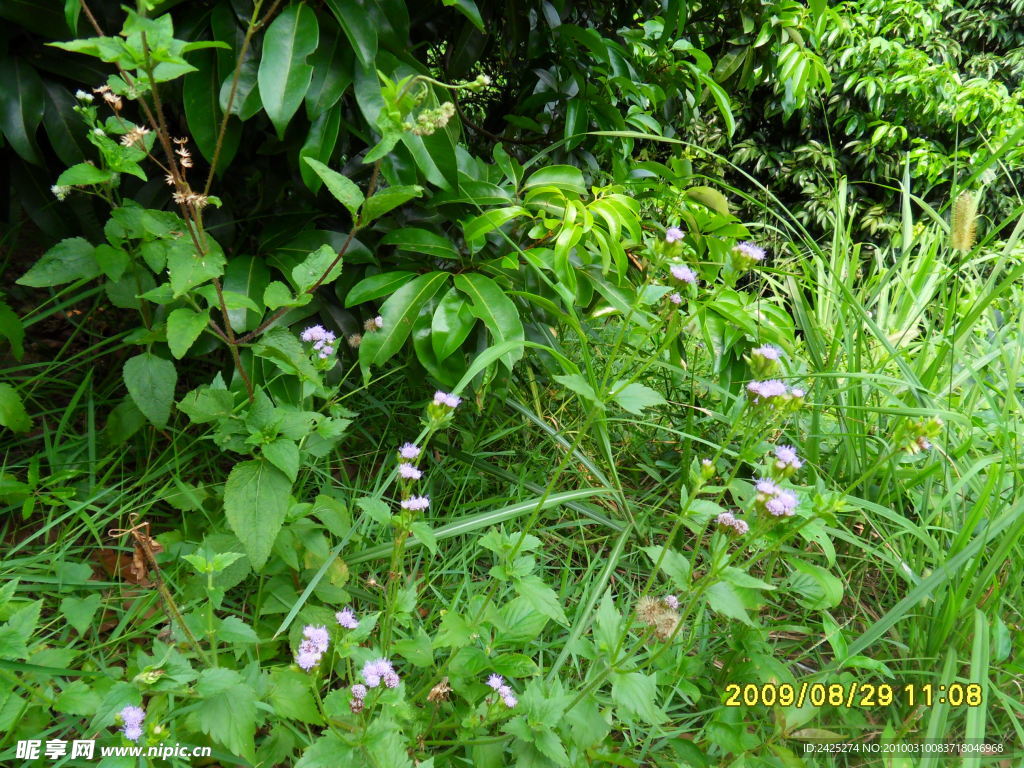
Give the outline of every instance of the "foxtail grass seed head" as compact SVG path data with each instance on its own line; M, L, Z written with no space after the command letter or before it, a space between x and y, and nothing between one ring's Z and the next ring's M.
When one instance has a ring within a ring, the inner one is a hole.
M966 189L959 194L954 203L951 218L951 247L962 252L967 252L971 250L975 242L977 217L978 201L974 193Z
M736 244L730 251L731 262L734 269L738 271L747 271L763 261L765 258L765 250L759 246L749 241L745 241Z

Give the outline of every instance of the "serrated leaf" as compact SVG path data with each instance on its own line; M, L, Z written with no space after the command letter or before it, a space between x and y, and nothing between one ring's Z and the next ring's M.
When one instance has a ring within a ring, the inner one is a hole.
M321 285L328 285L334 282L341 274L343 269L343 259L338 258L338 254L332 246L326 244L311 253L300 263L293 268L291 272L293 282L300 294L308 291L323 277ZM331 272L326 273L329 267Z
M518 594L530 603L532 607L542 614L565 626L569 624L563 609L554 590L549 586L537 575L528 575L515 580L515 588Z
M286 439L278 439L261 447L263 456L286 475L292 483L296 480L300 464L300 455L298 446L294 441Z
M359 211L364 202L364 195L355 183L343 175L331 169L321 162L311 157L305 157L304 161L323 181L330 193L347 208L352 217L353 221L357 220Z
M123 378L130 396L140 411L156 426L162 428L166 426L170 416L177 379L177 372L173 363L150 353L143 353L126 361L123 371Z
M259 571L266 562L291 502L290 495L291 483L285 474L265 460L249 460L236 465L229 474L224 490L224 508L229 525L242 543L254 570Z
M255 761L254 737L256 726L256 693L250 686L244 683L238 672L222 667L203 670L194 688L201 699L196 705L193 722L198 728L228 749L230 753Z
M738 620L750 626L756 626L749 616L742 600L731 584L721 581L710 586L704 596L710 608L718 614Z
M655 703L659 697L654 675L647 675L640 672L612 673L612 701L630 717L651 725L656 725L665 721L666 715Z
M651 388L638 383L625 384L623 380L615 382L612 386L613 398L619 405L629 412L638 415L642 415L642 411L646 408L663 405L667 402L662 395Z
M13 386L5 383L0 383L0 425L8 428L15 432L26 432L32 427L32 421L26 411L19 393Z
M81 279L90 279L98 276L102 272L94 257L95 247L84 238L75 237L63 240L48 250L22 277L17 280L17 284L32 287L49 287L66 283Z

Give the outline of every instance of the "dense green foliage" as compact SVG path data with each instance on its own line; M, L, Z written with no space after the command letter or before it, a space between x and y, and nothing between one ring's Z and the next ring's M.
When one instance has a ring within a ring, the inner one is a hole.
M213 755L170 764L328 766L779 766L832 764L809 746L828 741L881 745L971 741L1021 751L1021 536L1022 205L1013 181L1024 160L1020 2L594 3L377 0L39 3L0 0L0 124L12 193L0 308L3 577L0 606L0 760L22 758L24 740L99 738L99 745L203 744ZM147 758L104 756L103 767L157 763ZM902 755L890 765L933 765L940 757Z

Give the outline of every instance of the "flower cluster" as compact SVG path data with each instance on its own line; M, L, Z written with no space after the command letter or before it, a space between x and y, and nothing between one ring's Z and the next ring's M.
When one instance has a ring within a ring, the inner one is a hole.
M298 666L304 670L308 671L317 665L328 648L330 641L329 632L325 626L307 625L303 631L304 640L300 644L295 656L295 660Z
M428 406L427 413L430 424L433 428L437 428L443 425L451 416L453 412L462 402L462 398L454 394L447 393L439 390L434 393L432 401Z
M789 388L782 382L776 379L760 381L752 381L748 383L747 388L748 396L753 404L763 406L769 410L773 410L786 408L794 410L802 404L805 393L803 389L797 388Z
M759 509L767 512L774 517L789 517L793 515L799 499L794 492L781 488L769 479L759 479L756 484L755 506Z
M743 520L737 517L730 512L726 511L719 514L716 518L716 524L728 532L735 535L745 535L749 530L749 525Z
M68 185L52 185L50 189L51 193L56 197L58 201L63 201L70 194L72 187Z
M383 317L379 315L368 319L364 324L364 330L368 333L373 333L383 328L384 322Z
M400 505L402 509L413 511L420 511L429 507L429 497L422 495L414 495L402 500Z
M353 630L359 628L359 622L354 612L350 607L346 607L335 614L336 621L342 628Z
M365 704L365 700L368 690L366 686L362 684L357 683L352 685L350 689L351 697L349 704L350 708L353 713L358 713L363 711Z
M675 632L679 623L678 600L674 595L664 598L656 598L648 596L640 599L636 608L636 616L640 623L653 628L655 637L661 640L665 640L671 637Z
M443 393L445 392L439 390L435 392L433 400L434 405L441 406L445 406L451 409L457 408L461 403L461 398L453 394Z
M488 678L486 682L489 687L496 691L504 704L508 708L513 708L517 705L518 701L511 687L506 684L502 676L495 674L491 674Z
M388 688L396 688L401 682L400 678L394 669L391 662L385 658L378 658L378 659L367 661L364 665L361 671L361 675L367 687L372 688L378 688L382 683Z
M406 122L405 127L413 134L419 136L431 135L445 126L455 114L456 110L453 102L446 102L435 108L423 110L416 118L415 122Z
M684 234L680 228L676 227L670 227L666 229L665 236L665 242L670 244L683 240Z
M120 111L123 105L121 97L113 93L108 85L103 85L93 89L93 93L101 95L105 102L111 106L115 112Z
M782 445L776 447L774 450L775 459L772 466L773 470L778 476L785 477L790 477L803 466L803 461L799 458L795 449L792 446Z
M122 708L118 714L118 718L122 724L122 731L125 737L131 741L136 742L142 737L142 723L146 716L145 710L141 707L130 705Z
M768 377L777 372L779 368L779 363L781 356L781 350L774 346L769 344L765 344L752 350L749 355L744 358L750 367L754 376L760 379Z
M180 166L185 169L193 167L193 163L190 152L185 145L189 142L187 137L183 137L179 138L174 138L173 141L177 146L174 153L177 154L179 159L178 161Z
M409 460L414 460L418 458L421 452L421 448L411 443L407 442L399 448L399 455L400 459Z
M317 352L320 359L328 359L334 352L334 345L336 338L334 333L325 329L319 325L315 325L304 330L301 335L302 341L313 344L313 349Z
M692 285L696 285L697 281L697 273L689 267L683 264L674 264L670 266L670 274L675 280Z
M766 255L764 249L751 242L744 241L736 244L730 251L732 266L738 271L745 271L750 269L757 264L763 261Z
M122 136L120 143L123 147L136 147L145 150L145 136L151 132L146 126L133 126L127 133Z

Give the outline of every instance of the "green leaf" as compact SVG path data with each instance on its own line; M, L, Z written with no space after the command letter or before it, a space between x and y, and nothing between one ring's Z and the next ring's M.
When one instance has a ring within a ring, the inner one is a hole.
M263 295L263 301L269 310L274 310L286 306L292 307L297 306L303 306L309 303L313 298L311 294L301 294L298 296L293 296L292 292L287 285L279 281L273 281L268 284L264 290Z
M131 256L124 250L104 243L94 248L93 257L103 273L107 277L112 281L118 281L130 264Z
M300 464L300 455L298 446L293 440L283 439L278 439L261 447L263 456L286 475L292 483L296 480Z
M224 642L235 644L254 644L259 642L258 636L253 628L237 616L228 616L219 620L219 625L216 630L217 637ZM243 556L238 553L233 553L239 557Z
M516 217L528 215L528 211L521 206L509 206L501 208L490 210L470 220L463 225L464 236L467 241L473 241L481 238L488 233L502 226Z
M285 8L272 23L263 37L263 51L258 72L259 94L266 112L281 139L289 122L303 101L312 79L313 68L306 63L306 58L316 50L319 38L319 27L314 11L304 3Z
M586 192L583 175L581 170L573 166L567 165L553 165L539 170L532 174L523 185L524 189L543 186L552 186L565 191L570 191L583 196Z
M192 288L220 276L224 270L226 260L220 246L207 236L208 251L202 258L198 256L191 242L181 238L171 243L167 253L167 266L174 298L178 298Z
M552 377L557 381L589 402L603 408L604 404L595 392L585 377L581 374L565 374Z
M471 331L477 319L462 293L452 286L442 298L433 314L431 329L431 344L438 362L444 361L460 347Z
M424 189L418 185L405 185L390 187L378 192L365 201L361 216L361 224L366 225L413 198L422 196Z
M182 102L189 130L200 152L208 163L212 163L220 131L223 114L219 101L219 93L221 78L217 52L205 51L190 58L198 69L184 76L182 90ZM231 118L226 126L217 161L217 171L222 172L231 162L241 142L241 123Z
M228 262L223 279L223 287L225 295L233 292L249 298L254 304L263 299L263 294L269 282L270 272L265 259L245 255L234 257ZM240 306L236 308L229 307L229 321L235 333L244 333L257 328L263 317L263 311L257 306L249 308Z
M278 716L313 725L323 725L323 720L312 694L309 675L294 669L278 667L271 671L271 684L269 701Z
M34 632L39 619L42 606L42 599L26 604L11 613L7 621L0 626L0 659L26 659L29 655L28 642Z
M350 289L345 299L345 307L350 307L391 294L415 277L418 273L407 271L398 270L381 273L364 278Z
M415 636L399 640L394 643L395 650L407 661L417 667L429 667L433 662L433 654L430 636L420 627Z
M358 211L364 202L364 196L360 189L353 182L343 175L330 169L324 163L307 156L304 161L323 181L332 195L348 209L354 222L358 219Z
M88 684L81 680L76 680L61 691L56 700L54 707L56 711L66 714L90 717L96 713L102 701L100 694L90 688Z
M704 596L710 608L717 613L727 617L736 619L750 626L756 626L747 613L746 609L739 595L730 583L722 581L710 586Z
M84 598L67 597L60 602L60 612L79 635L84 635L89 628L100 605L102 598L99 593L94 593Z
M525 340L524 329L515 305L495 282L482 274L474 273L466 273L455 276L455 287L470 297L472 313L484 322L491 334L495 345L510 342ZM519 348L503 356L502 361L510 371L523 354L523 349Z
M313 77L305 98L306 113L310 120L320 121L327 113L337 114L340 118L341 108L333 109L351 84L353 80L354 58L351 47L344 38L340 27L328 24L321 32L319 44L309 63L313 68Z
M655 703L658 699L658 692L655 677L638 672L623 673L617 672L612 674L612 700L626 715L651 725L656 725L665 721L666 715Z
M622 407L629 412L641 416L643 409L659 405L663 405L667 402L662 395L649 387L638 383L625 384L625 380L619 380L612 385L613 399Z
M17 280L17 284L32 287L49 287L66 283L81 279L90 279L98 276L102 272L94 256L95 247L84 238L75 237L63 240L48 250L22 277Z
M7 303L0 299L0 337L6 338L10 344L14 358L20 360L24 354L23 342L25 333L23 324L20 318L10 307Z
M668 576L676 588L682 591L689 591L691 587L690 563L682 554L674 550L665 548L661 546L651 546L643 548L653 564L660 563L660 570Z
M515 579L515 588L518 594L530 603L532 607L542 614L565 626L568 626L568 620L554 590L549 586L537 575L530 575Z
M58 178L56 184L60 186L80 186L100 184L108 182L114 178L114 172L106 169L101 169L90 163L83 162L72 166L63 172Z
M448 238L425 229L408 227L390 232L381 239L381 245L392 245L401 250L417 253L422 253L433 257L454 260L458 259L459 254L457 250Z
M415 521L410 526L410 531L416 539L426 547L432 555L436 555L438 550L436 538L430 525L423 521Z
M822 610L837 606L842 599L844 591L842 581L823 568L797 558L788 558L787 562L796 570L787 579L787 589L791 591L798 603L807 609Z
M173 356L177 359L181 359L200 336L208 324L208 312L199 312L186 308L179 308L174 310L169 314L167 322L167 341Z
M152 424L160 428L165 427L169 421L177 378L177 372L172 362L149 353L143 353L126 361L123 371L123 378L129 393L136 405Z
M375 64L378 42L377 31L364 5L357 0L326 0L326 4L338 21L349 41L362 67L372 73L376 69Z
M443 0L443 5L451 7L456 7L462 14L467 17L482 34L485 30L480 12L474 0Z
M266 562L291 502L290 496L291 484L287 476L265 460L249 460L236 465L231 471L225 485L224 496L224 508L229 525L241 542L254 570L259 571Z
M32 422L25 409L21 398L16 389L8 383L0 383L0 425L8 428L15 432L26 432L31 428Z
M255 761L254 735L256 728L256 705L257 697L254 690L243 682L239 672L222 667L202 671L194 689L201 698L191 717L192 727L196 727L224 746L233 754Z
M294 768L336 768L340 765L350 764L353 753L352 749L333 732L327 732L303 751L300 759L295 763Z
M341 274L343 269L343 260L331 245L326 244L311 253L299 264L294 267L291 272L292 279L299 293L307 293L330 268L330 272L324 278L320 285L328 285L334 282Z
M314 193L318 192L323 182L310 166L304 162L305 158L311 158L323 163L328 162L333 152L340 130L342 105L337 106L320 114L312 124L306 139L299 153L299 168L302 179L307 188Z
M30 163L41 164L35 141L35 135L44 113L44 87L42 81L27 57L17 56L0 58L0 99L0 129L10 145L21 158Z
M432 298L448 279L448 272L435 271L420 276L405 284L387 299L380 309L380 314L383 319L383 329L365 335L359 349L359 358L361 366L366 373L371 365L381 365L398 352L412 331L413 324L423 305Z
M723 215L729 215L730 211L727 198L719 191L707 186L698 186L687 189L685 193L688 197Z

